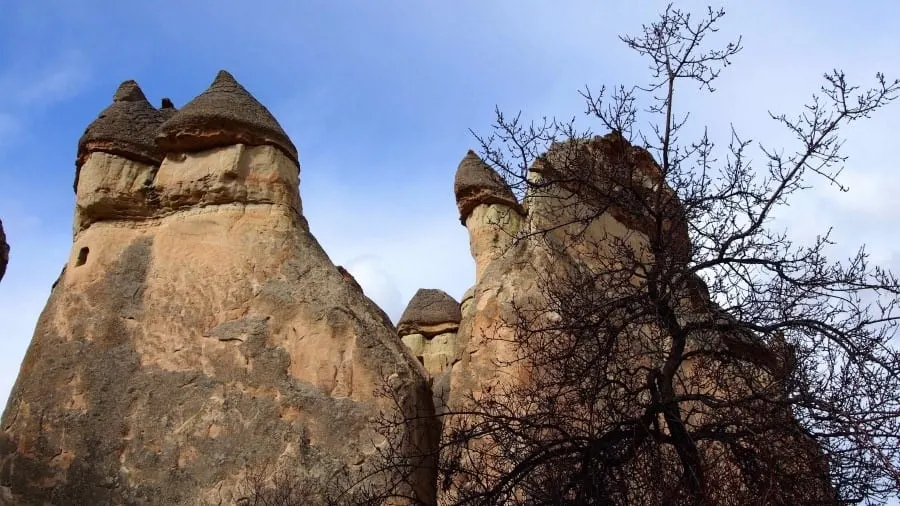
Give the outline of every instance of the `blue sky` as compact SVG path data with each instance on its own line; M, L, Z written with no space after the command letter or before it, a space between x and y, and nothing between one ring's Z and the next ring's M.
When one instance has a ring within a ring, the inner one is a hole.
M74 160L78 136L106 105L121 80L136 79L154 104L166 95L179 107L206 88L219 68L227 69L274 113L300 150L303 207L313 232L336 263L347 266L373 298L395 319L418 287L439 287L459 298L475 278L465 230L458 222L451 183L457 163L475 142L468 129L488 134L495 105L508 112L523 111L527 117L580 115L584 109L576 90L591 85L643 82L646 64L616 39L618 33L633 33L663 8L663 2L483 0L425 1L362 0L145 2L42 0L0 0L0 215L12 247L10 266L0 286L0 401L7 397L39 314L71 248ZM721 35L743 34L745 49L723 77L714 96L685 92L683 105L695 121L725 135L731 122L747 137L774 145L791 145L767 116L767 111L794 112L818 89L821 73L838 66L856 80L867 80L878 70L900 76L900 9L891 1L765 1L728 3ZM845 195L825 186L794 203L780 219L799 238L809 238L833 224L840 245L834 254L845 255L864 242L870 245L875 262L900 267L900 189L894 145L900 126L900 103L847 131L849 163L844 180L853 190ZM685 8L703 8L700 2L683 2Z

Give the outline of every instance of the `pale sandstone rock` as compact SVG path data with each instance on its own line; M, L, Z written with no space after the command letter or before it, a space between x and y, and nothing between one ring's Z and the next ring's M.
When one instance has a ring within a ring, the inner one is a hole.
M404 451L420 453L436 445L438 426L427 418L434 408L424 369L406 350L385 314L342 276L310 233L300 210L297 164L279 146L235 145L168 155L147 186L141 180L153 167L96 151L86 158L76 200L80 219L69 260L41 316L0 425L0 479L23 504L40 504L62 498L69 504L193 504L197 498L230 495L249 471L301 469L325 481L339 468L363 469L375 460L381 439L372 422L381 410L393 409L391 401L374 395L387 376L405 413L424 420L413 430ZM412 492L428 504L434 500L434 469L423 458L412 478ZM143 192L153 194L143 203L137 196Z
M456 334L461 318L459 303L448 294L440 290L430 289L420 289L410 301L397 326L403 342L410 351L422 364L432 380L433 403L438 414L445 412L450 393L450 374L452 365L459 360Z
M401 340L413 356L418 358L423 356L426 344L426 339L423 334L408 334L401 337Z
M504 254L512 246L522 229L524 221L523 217L520 213L505 205L494 204L476 206L467 217L465 224L470 234L470 251L475 261L476 273L476 281L480 278L485 268L490 262Z
M157 167L104 152L98 151L86 154L84 162L80 169L77 186L74 230L76 234L96 221L146 217L156 213L157 207L153 199L153 182Z
M607 209L600 211L577 205L570 188L550 183L546 168L537 164L530 177L534 187L524 202L528 213L517 225L525 233L495 250L492 245L501 242L484 223L500 221L486 218L498 205L481 205L474 207L466 222L478 273L475 284L463 297L460 326L456 336L457 361L451 364L450 373L435 378L433 386L438 413L448 409L465 411L471 398L490 391L503 392L498 387L528 382L528 371L517 364L518 350L512 342L515 338L516 313L513 308L544 307L539 281L576 269L599 270L615 259L595 253L614 243L629 247L639 258L645 256L649 259L647 218L634 213L627 200L613 203ZM653 161L645 151L626 146L626 159L634 169L631 182L636 193L654 189L654 185L663 184ZM714 343L704 342L704 346L721 346L753 363L773 362L772 355L757 341L748 340L746 336L708 336ZM697 318L710 311L709 295L701 279L696 278L685 288L683 318ZM587 171L602 174L614 153L617 138L593 139L590 150L576 144L575 154L597 156ZM675 243L676 260L683 261L690 256L690 242L677 206L672 202L663 202L673 211L666 225ZM697 373L691 363L686 363L681 379L689 382ZM453 500L454 490L452 486L439 497L439 504ZM548 322L559 316L546 313ZM655 335L652 328L647 327L647 336Z
M461 317L466 319L466 315L472 310L473 306L472 302L474 298L474 286L468 289L464 294L461 299L460 305L461 311Z
M457 360L458 356L456 345L457 338L455 328L453 332L448 332L428 337L422 334L408 334L401 337L402 341L409 350L410 354L418 359L423 365L426 371L433 376L438 376L449 371L450 366Z
M157 148L154 138L166 115L155 109L147 100L143 92L134 80L122 82L114 95L112 104L100 113L99 117L88 126L79 141L76 168L75 186L76 192L79 184L80 170L91 153L102 152L120 156L152 166L158 165L164 156Z
M461 321L457 337L459 360L452 368L450 406L460 408L466 396L520 375L517 371L496 366L516 359L516 349L511 343L515 321L512 305L542 307L540 277L562 275L570 269L600 269L608 259L596 257L596 249L615 242L627 245L639 256L649 255L646 233L635 223L643 223L641 217L627 217L625 211L631 208L612 206L605 210L592 209L572 193L577 189L554 183L557 169L580 170L579 177L589 178L604 174L618 148L624 149L626 161L637 167L627 184L648 188L661 183L656 165L646 151L622 145L614 135L583 142L576 141L552 147L549 153L537 162L529 175L531 186L524 205L528 215L522 216L499 204L475 206L466 221L473 258L476 263L476 282L464 298Z
M301 199L296 189L299 183L299 174L296 165L278 148L270 145L248 146L238 144L230 146L213 148L205 151L176 154L167 156L159 168L154 185L154 192L160 208L168 212L188 207L205 206L234 202L279 204L291 208L298 214L302 214Z

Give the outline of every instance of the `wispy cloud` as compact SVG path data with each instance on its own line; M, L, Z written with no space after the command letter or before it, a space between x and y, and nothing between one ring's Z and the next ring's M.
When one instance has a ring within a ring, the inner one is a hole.
M24 76L17 76L12 79L17 88L13 95L15 99L15 105L26 107L33 106L46 106L72 98L85 89L90 79L90 69L88 61L84 54L76 50L70 50L57 57L56 61L36 69L33 74Z

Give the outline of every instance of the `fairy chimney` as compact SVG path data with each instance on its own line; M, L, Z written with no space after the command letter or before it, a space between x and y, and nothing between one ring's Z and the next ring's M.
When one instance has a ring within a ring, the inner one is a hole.
M485 267L492 260L502 255L512 244L521 227L524 212L513 193L501 176L487 165L474 151L469 150L459 165L455 176L454 191L461 221L468 230L470 237L470 249L476 263L476 279L480 278Z
M525 201L529 211L529 233L540 233L553 244L566 248L572 243L571 237L583 238L579 243L588 245L609 241L613 237L632 243L637 247L654 234L663 234L657 239L672 246L667 248L676 261L686 262L692 252L687 227L677 195L666 183L661 169L647 149L632 145L616 131L603 136L583 139L573 139L553 144L546 153L537 159L529 171L530 189ZM664 216L662 230L656 231L656 215ZM647 207L650 203L658 209L651 213Z
M110 107L91 126L79 144L78 223L70 258L44 309L0 423L0 481L20 504L194 504L201 501L235 503L248 476L261 470L299 475L326 486L335 475L363 476L377 460L383 439L375 425L378 413L399 409L416 422L403 447L415 467L401 491L427 504L434 503L434 466L430 461L438 433L426 372L404 347L388 317L338 270L311 234L300 210L296 149L271 114L224 70L208 90L163 121L134 82L124 82ZM387 379L400 407L374 393Z
M114 94L112 103L87 128L78 143L75 184L76 198L74 228L75 234L97 221L133 217L146 217L152 215L154 204L148 194L156 171L164 156L157 148L154 138L164 119L163 115L149 103L136 81L130 80L122 83Z
M160 149L167 153L202 151L217 147L241 144L248 146L270 145L279 148L294 164L299 165L297 149L272 114L225 70L220 70L209 88L166 120L157 137L157 143Z
M403 341L415 357L424 364L426 370L434 376L448 369L455 357L456 333L461 317L459 303L451 296L445 292L437 289L419 289L409 303L398 322L397 330Z

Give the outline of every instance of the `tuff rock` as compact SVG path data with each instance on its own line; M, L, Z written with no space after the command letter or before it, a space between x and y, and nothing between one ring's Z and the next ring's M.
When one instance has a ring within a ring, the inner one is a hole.
M221 70L209 88L169 117L161 127L156 139L160 149L166 152L179 152L202 151L210 148L242 144L250 146L271 145L280 149L293 162L298 163L297 149L267 108L261 104L225 70Z
M458 302L441 290L422 289L413 297L396 327L345 269L333 264L311 233L301 210L298 151L273 115L224 70L206 91L177 110L168 98L155 110L134 81L123 82L109 107L88 127L78 145L73 247L42 314L0 423L0 504L236 504L241 486L254 471L297 471L320 484L341 473L365 475L387 443L376 427L381 413L398 413L411 419L400 450L413 466L402 488L422 504L443 504L453 498L453 486L438 497L434 460L445 412L467 409L471 400L499 385L527 382L530 377L516 366L514 323L518 309L542 304L541 279L575 269L603 268L588 248L566 241L577 233L586 245L623 244L637 256L646 255L652 219L637 203L650 192L662 189L658 204L674 246L671 262L689 262L692 248L679 202L650 154L614 134L553 145L529 170L530 190L521 204L503 178L471 150L459 164L453 187L475 265L475 283ZM682 319L717 311L699 277L684 289ZM719 344L756 362L771 362L776 354L749 336L725 336ZM578 192L594 191L601 197L597 208L572 204ZM0 225L0 278L8 256ZM568 180L588 182L583 188L566 184Z
M426 372L406 350L386 315L333 264L310 232L301 211L296 150L268 111L224 71L207 91L163 122L134 82L123 83L109 107L79 141L79 167L73 247L69 259L43 311L0 424L0 482L16 504L195 504L199 501L234 503L248 472L298 470L322 484L341 472L365 472L384 440L373 424L379 413L397 409L421 419L404 448L418 456L435 445L439 428L428 416L434 410ZM427 503L434 503L434 475L427 458L413 457L416 464L407 492ZM374 395L388 378L394 399Z

